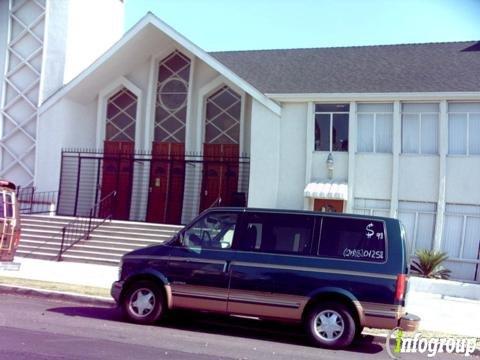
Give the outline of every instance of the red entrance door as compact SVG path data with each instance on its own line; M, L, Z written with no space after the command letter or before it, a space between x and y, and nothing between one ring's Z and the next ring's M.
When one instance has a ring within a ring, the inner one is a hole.
M102 177L101 196L102 198L110 194L112 191L116 191L116 198L112 207L112 218L120 220L128 220L129 218L132 190L134 142L108 141L104 141L104 147L103 170ZM101 210L102 215L108 215L104 212L111 211L105 208Z
M239 144L204 144L204 159L202 185L200 208L200 212L210 207L216 202L221 200L220 205L225 206L232 205L235 194L238 190L239 164Z
M156 143L154 142L152 146L152 158L150 172L149 197L147 215L147 221L151 222L173 224L180 224L182 213L184 188L185 174L185 161L184 159L185 147L183 143Z
M331 212L336 212L343 213L344 201L342 200L320 199L315 199L314 202L314 211Z

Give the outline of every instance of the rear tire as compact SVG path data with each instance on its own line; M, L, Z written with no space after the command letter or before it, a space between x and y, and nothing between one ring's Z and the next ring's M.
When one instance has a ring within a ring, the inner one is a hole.
M122 306L123 311L129 321L140 324L151 324L161 319L164 315L166 311L165 297L160 287L151 281L143 280L134 283L130 286L123 297Z
M354 339L356 332L356 327L354 319L349 309L345 305L331 302L324 302L313 306L306 316L304 324L306 331L314 345L327 348L336 349L343 348L349 346Z

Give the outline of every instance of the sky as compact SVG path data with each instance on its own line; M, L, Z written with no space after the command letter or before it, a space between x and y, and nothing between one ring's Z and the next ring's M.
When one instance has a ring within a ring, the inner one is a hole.
M207 51L326 47L455 41L480 40L480 0L125 0L125 30L129 29L149 11L153 13L197 45Z

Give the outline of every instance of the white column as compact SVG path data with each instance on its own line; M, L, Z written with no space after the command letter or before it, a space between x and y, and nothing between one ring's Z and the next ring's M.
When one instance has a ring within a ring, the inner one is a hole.
M433 245L433 249L438 251L441 250L445 214L446 182L446 159L448 151L448 118L447 101L443 99L440 103L439 126L439 190L437 206L437 212Z
M46 0L18 2L10 0L8 10L8 26L6 56L5 61L4 74L0 103L0 177L8 179L21 186L32 186L34 181L37 135L37 108L39 97L42 68L46 9Z
M305 186L311 181L312 165L312 157L314 149L315 139L315 125L314 106L314 102L309 102L307 106L306 132L306 138L305 145L306 143L305 152ZM312 202L310 198L304 197L304 210L312 210L313 208Z
M392 175L391 194L390 217L396 218L398 214L398 200L399 178L399 159L401 151L401 105L399 100L394 101L393 114L393 131L392 154Z
M346 212L351 213L353 210L354 195L355 173L355 157L357 146L357 115L356 102L350 102L349 111L349 121L348 144L348 180L347 178L348 186L348 198L346 206Z

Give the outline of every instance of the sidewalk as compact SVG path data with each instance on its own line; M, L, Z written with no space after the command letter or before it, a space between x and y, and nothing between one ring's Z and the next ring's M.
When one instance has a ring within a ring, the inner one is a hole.
M19 270L8 270L0 269L0 277L7 277L36 280L63 283L97 287L110 289L111 284L118 278L118 267L113 266L67 262L60 262L16 257L13 262L20 264Z
M420 330L467 336L480 336L480 323L479 319L480 309L480 299L476 300L425 292L425 288L413 286L406 299L406 311L421 316ZM111 284L118 278L118 268L114 266L40 260L16 257L14 263L19 264L19 270L12 270L0 269L0 277L5 277L61 283L110 289ZM480 287L480 285L469 285L469 286Z

